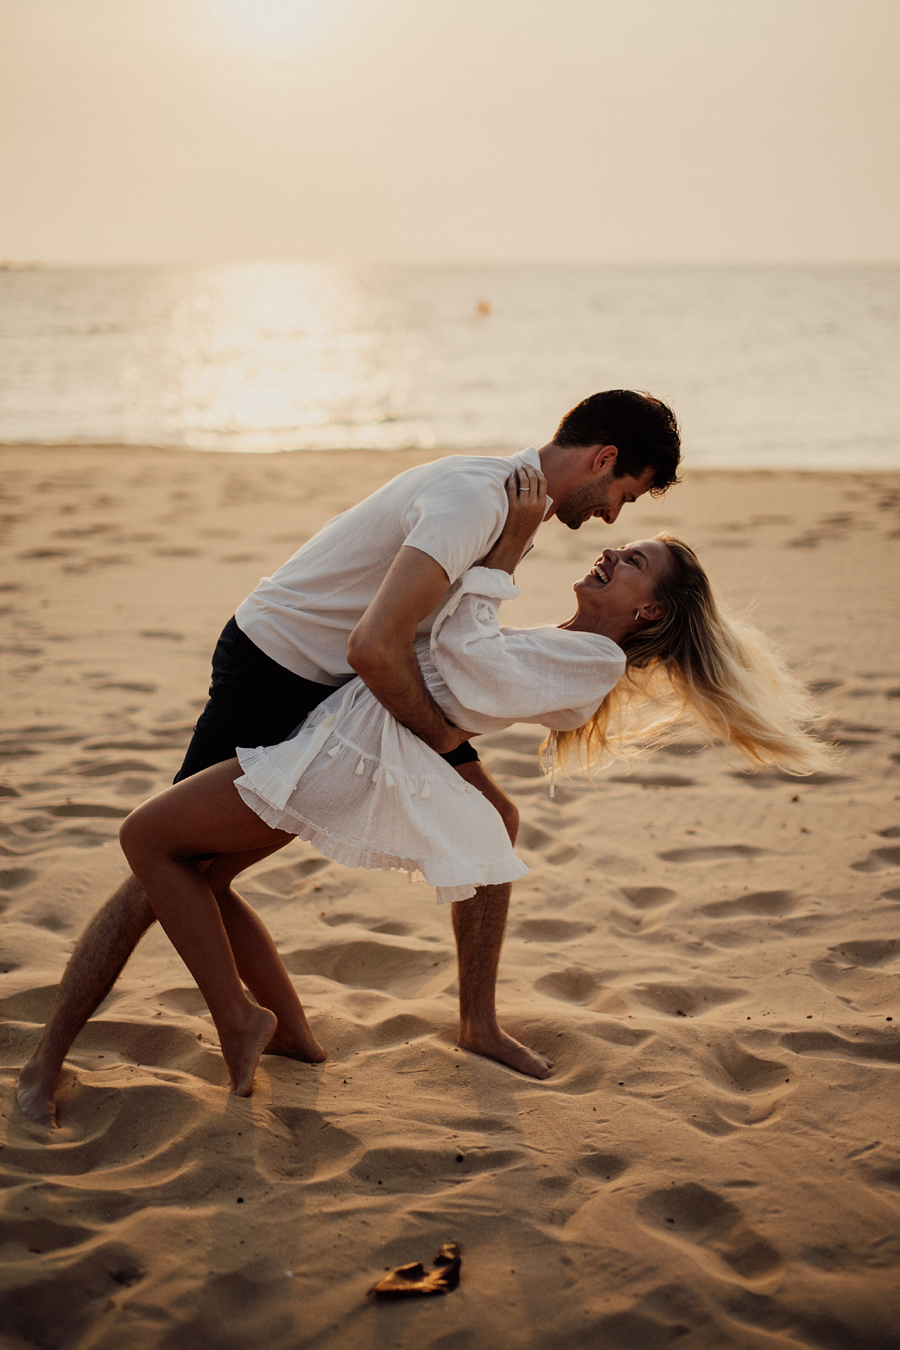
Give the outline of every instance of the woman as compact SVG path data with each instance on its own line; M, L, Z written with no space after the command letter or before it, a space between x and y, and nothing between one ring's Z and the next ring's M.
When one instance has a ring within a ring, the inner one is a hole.
M324 1059L283 965L261 921L239 923L233 911L236 895L216 886L216 861L204 875L191 857L272 851L299 835L345 865L406 870L437 886L439 902L465 899L481 886L510 881L528 872L514 852L497 811L434 752L386 712L359 678L330 695L289 740L276 747L239 749L237 757L178 783L140 807L122 824L123 849L158 919L194 976L211 1012L236 1091L247 1096L262 1048L282 1034L310 1061ZM754 630L741 627L720 612L694 553L675 539L662 537L604 553L588 574L575 584L576 613L558 628L500 629L498 603L519 594L510 577L546 509L545 482L527 465L509 480L509 519L483 565L469 569L417 650L426 684L447 718L475 735L526 720L549 727L548 755L554 769L576 748L583 762L667 739L686 712L756 765L777 764L796 773L818 768L826 752L803 731L810 712L803 694ZM258 1002L246 998L235 960L235 954Z

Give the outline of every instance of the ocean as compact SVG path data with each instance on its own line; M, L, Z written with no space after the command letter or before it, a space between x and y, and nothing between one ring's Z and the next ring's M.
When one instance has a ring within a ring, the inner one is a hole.
M231 451L355 448L515 449L550 440L562 413L590 392L614 386L646 389L670 402L682 425L687 465L735 468L873 469L900 468L900 270L898 266L547 266L339 267L293 262L192 267L12 268L0 269L0 438L1 442L145 445Z

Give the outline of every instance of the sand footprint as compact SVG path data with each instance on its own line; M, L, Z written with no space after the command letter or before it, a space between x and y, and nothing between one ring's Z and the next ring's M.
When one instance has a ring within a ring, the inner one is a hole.
M889 846L871 850L867 858L851 865L852 870L863 873L875 873L900 868L900 846Z
M335 1125L316 1110L288 1105L272 1104L266 1113L280 1126L287 1138L268 1130L257 1131L256 1157L260 1166L268 1169L273 1181L282 1180L285 1174L285 1142L289 1144L290 1174L293 1179L306 1181L314 1176L322 1179L345 1173L345 1161L359 1146L359 1137Z
M734 1037L728 1036L713 1040L709 1046L711 1053L702 1060L702 1073L712 1085L735 1095L766 1093L784 1087L790 1075L785 1063L756 1056L744 1048Z
M414 997L438 975L442 975L451 964L450 956L432 948L424 949L363 940L347 941L305 950L299 950L284 956L284 964L292 974L317 975L351 988L376 990L402 997Z
M642 1004L667 1015L677 1017L691 1017L701 1015L714 1007L733 1002L748 992L740 988L705 985L691 986L658 982L632 986L632 992Z
M625 1172L630 1166L630 1161L616 1154L599 1151L591 1151L583 1154L576 1160L575 1167L578 1172L585 1176L600 1180L611 1181L615 1180Z
M516 935L530 941L534 940L555 943L566 942L593 932L595 928L594 924L584 923L553 918L539 918L521 921L516 928Z
M510 1120L501 1116L478 1115L476 1116L454 1116L445 1123L457 1133L492 1133L517 1132L517 1125Z
M611 908L608 914L610 932L621 938L647 938L658 932L665 921L664 913L649 911L627 911Z
M797 1054L875 1063L900 1065L900 1039L895 1032L880 1032L870 1027L860 1029L852 1040L834 1033L825 1031L803 1031L784 1033L780 1038L780 1044Z
M319 921L329 927L340 927L348 925L357 925L364 928L368 927L370 921L367 916L349 911L333 911L319 914Z
M643 1044L654 1037L655 1033L650 1031L632 1027L620 1020L607 1021L598 1019L584 1029L588 1034L609 1044L633 1048Z
M368 921L365 925L371 932L391 936L407 937L416 933L417 929L415 925L401 921L390 920L375 923Z
M21 1250L45 1257L49 1254L70 1252L79 1246L96 1240L96 1230L90 1227L62 1223L47 1217L19 1217L7 1216L4 1220L4 1241Z
M288 898L298 894L306 880L330 866L330 860L319 856L314 856L286 865L282 865L263 870L256 870L248 880L252 889L281 897Z
M851 1006L872 1010L886 1007L890 1011L896 1006L898 991L896 974L874 973L874 969L896 960L900 947L900 941L894 940L850 941L829 949L827 957L810 962L810 972L817 981L830 989Z
M650 910L658 908L677 898L677 893L667 887L655 886L644 886L642 887L624 887L620 888L622 894L635 909L642 910Z
M711 846L698 846L661 852L657 856L664 861L684 864L753 859L767 851L756 847L741 845L713 845Z
M544 854L544 861L555 866L562 866L574 860L579 857L580 851L578 847L564 844L562 844Z
M849 781L851 776L823 771L816 771L799 778L782 770L769 768L761 771L740 770L732 771L730 776L735 779L757 789L763 789L783 783L787 783L796 787L823 786Z
M21 740L17 734L12 736L0 737L0 756L5 760L32 757L40 753L29 741Z
M361 1027L358 1044L370 1049L383 1050L407 1045L433 1035L435 1028L425 1017L417 1014L400 1013L384 1017L372 1024Z
M6 1030L8 1034L12 1024L27 1025L42 1027L46 1021L56 990L55 984L38 988L24 990L0 999L0 1019L7 1024Z
M595 972L585 968L572 966L543 976L534 982L534 989L560 1001L577 1004L588 1004L599 991L602 985L602 980Z
M29 884L37 878L39 873L27 868L16 867L0 870L0 891L8 892L19 889Z
M16 557L26 561L66 558L77 554L77 550L70 548L51 548L45 547L28 550L18 553Z
M358 1057L353 1069L354 1074L371 1057L381 1058L387 1051L392 1072L426 1072L436 1051L435 1036L445 1028L420 1015L411 1013L392 1013L386 1016L385 1009L394 1006L383 994L356 990L332 999L318 1011L318 1020L324 1019L324 1034L332 1053L333 1062L342 1063L345 1072L349 1072L349 1060ZM446 1048L438 1045L437 1054Z
M869 1185L900 1193L900 1158L895 1147L888 1146L883 1151L880 1142L866 1150L872 1154L857 1166ZM895 1264L900 1262L900 1252L898 1252ZM900 1244L900 1239L894 1240Z
M630 774L613 776L608 781L620 784L644 787L679 788L696 786L696 780L672 773L652 773L637 771Z
M156 692L157 687L154 683L134 681L106 681L98 685L97 688L103 690L119 690L132 693L151 694Z
M199 989L195 985L175 986L154 996L153 1002L178 1014L186 1014L190 1016L201 1016L207 1012L207 1005Z
M122 553L85 556L77 562L64 564L62 570L67 573L84 574L101 568L131 564L135 561L133 555Z
M730 918L743 915L750 916L775 917L790 914L796 906L798 900L790 890L774 890L749 893L731 900L714 902L700 907L700 912L712 918Z
M841 747L845 747L850 749L870 746L877 743L877 739L884 733L885 727L841 721L834 721L829 728L828 736L829 741Z
M853 967L873 968L891 963L900 955L900 939L888 939L884 940L867 940L851 941L829 948L829 952Z
M649 886L648 887L620 888L620 892L633 908L631 913L616 909L610 910L609 917L612 929L617 935L625 937L645 937L656 931L665 920L663 913L654 913L676 898L676 893L668 888Z
M132 759L122 759L120 760L104 760L87 764L82 767L75 768L74 772L79 776L93 778L104 778L129 773L147 773L156 774L158 767L142 760Z
M724 1100L720 1095L703 1096L695 1091L685 1095L681 1105L686 1124L711 1138L725 1138L740 1130L766 1124L779 1110L779 1098L752 1101L738 1100L733 1096Z
M142 740L139 736L125 739L86 741L82 749L91 753L112 750L138 752L176 750L183 751L192 733L192 724L154 728L150 728Z
M807 686L810 692L815 695L819 695L841 687L845 684L842 679L832 678L824 678L818 680L810 681Z
M678 758L691 757L702 753L710 747L702 741L693 741L685 739L660 747L659 753Z
M481 1147L459 1150L442 1146L412 1148L399 1143L393 1146L368 1148L348 1174L371 1188L382 1187L385 1191L427 1194L453 1187L469 1177L505 1171L522 1163L526 1157L522 1150Z
M48 806L42 809L49 815L60 818L121 819L130 814L130 808L122 808L103 804L70 802L62 804Z
M775 1248L763 1237L750 1228L738 1206L698 1183L686 1184L652 1192L638 1203L637 1215L643 1222L670 1237L694 1244L713 1252L741 1277L747 1280L763 1278L771 1274L781 1266L781 1257Z

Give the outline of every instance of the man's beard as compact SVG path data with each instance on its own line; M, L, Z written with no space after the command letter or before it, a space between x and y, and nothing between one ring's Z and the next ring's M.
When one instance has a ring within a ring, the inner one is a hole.
M564 498L556 512L558 520L572 530L577 530L597 509L606 509L608 505L608 497L602 480L591 484L579 484Z

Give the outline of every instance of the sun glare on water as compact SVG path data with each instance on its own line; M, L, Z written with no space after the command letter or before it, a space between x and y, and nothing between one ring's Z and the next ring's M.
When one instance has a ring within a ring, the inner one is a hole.
M334 7L333 0L206 0L207 5L221 26L223 36L232 44L252 52L274 54L293 51L302 46L325 25Z

